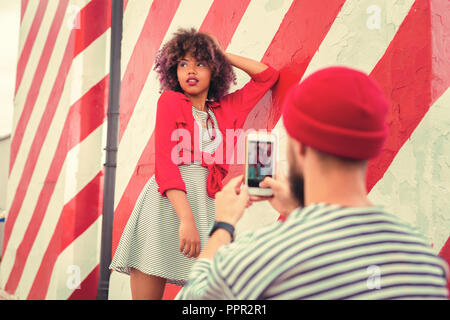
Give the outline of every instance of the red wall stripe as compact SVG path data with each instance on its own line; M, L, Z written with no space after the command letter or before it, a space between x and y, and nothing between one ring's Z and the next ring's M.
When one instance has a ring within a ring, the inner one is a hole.
M46 10L48 4L48 0L40 1L28 34L23 48L19 58L17 66L17 70L15 90L15 96L19 87L27 64L39 30Z
M262 61L273 66L280 71L280 79L272 94L273 103L267 124L267 117L260 117L256 119L254 124L249 122L245 125L255 125L259 128L274 128L281 116L281 103L288 89L293 85L299 82L316 52L329 30L345 2L345 0L336 0L324 2L320 1L296 0L286 15L272 42L266 51Z
M432 49L432 94L431 96L433 101L437 100L450 85L450 14L442 14L450 12L450 1L446 0L430 0L431 27L432 31L431 33Z
M68 247L71 243L88 229L98 218L101 214L103 193L103 173L101 170L94 179L83 188L77 196L64 206L62 213L58 221L57 226L45 253L29 293L26 299L34 299L38 300L45 299L53 270L57 259L61 252Z
M56 185L57 180L60 175L68 151L81 142L104 122L106 115L106 105L105 101L108 94L109 77L105 77L103 80L93 87L75 104L71 108L65 123L64 128L49 170L32 216L26 230L25 234L16 250L16 257L7 282L4 289L9 292L14 293L20 280L29 254L34 242L41 227ZM80 210L79 214L81 217L89 213ZM54 234L62 234L63 231L55 229ZM50 261L44 261L47 265Z
M22 23L24 15L28 6L29 2L29 0L22 0L21 3L21 17L20 22Z
M223 48L227 48L240 22L250 3L250 0L215 0L211 6L199 30L200 31L213 34L221 44Z
M133 52L123 77L122 83L127 84L132 82L132 85L122 87L120 105L121 103L119 131L119 144L127 126L136 104L151 70L157 52L161 45L163 39L179 5L180 0L167 1L163 0L154 0L151 6L144 25Z
M80 288L75 290L72 294L67 300L95 300L97 296L97 288L99 272L99 265L97 265L83 281L80 285Z
M162 300L174 300L176 296L181 289L181 287L173 284L166 284L165 289Z
M93 42L98 38L105 33L105 32L111 25L111 0L97 0L89 3L88 6L90 6L88 10L81 10L79 14L80 25L78 29L74 29L75 35L75 46L73 56L74 58L83 51ZM97 16L93 19L91 12L95 12ZM89 33L85 31L89 29Z
M3 253L4 253L8 244L10 235L18 214L22 205L29 184L43 143L46 137L64 88L66 78L72 62L74 50L75 37L75 33L72 32L67 45L62 64L61 65L48 102L44 113L46 117L42 117L27 158L26 162L17 190L15 194L7 220L5 225ZM86 10L86 21L94 21L99 14L94 10L96 1L104 1L102 0L94 0L81 10ZM99 33L90 27L85 29L87 33ZM102 28L105 32L110 26L105 23ZM84 44L89 45L89 43Z
M367 187L369 191L381 179L400 149L416 128L433 103L431 96L431 30L429 0L417 0L413 5L386 51L371 73L372 77L379 83L391 103L391 107L387 119L390 132L381 155L369 162L367 178Z

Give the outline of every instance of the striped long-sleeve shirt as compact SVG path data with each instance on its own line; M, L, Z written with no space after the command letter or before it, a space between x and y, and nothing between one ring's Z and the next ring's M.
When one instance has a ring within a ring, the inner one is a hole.
M179 292L178 299L378 299L419 298L446 299L448 294L446 284L448 269L447 263L433 252L426 239L418 230L407 225L380 207L342 207L323 204L316 204L292 212L286 220L254 232L240 236L235 242L220 248L213 260L199 259L193 267L187 285Z

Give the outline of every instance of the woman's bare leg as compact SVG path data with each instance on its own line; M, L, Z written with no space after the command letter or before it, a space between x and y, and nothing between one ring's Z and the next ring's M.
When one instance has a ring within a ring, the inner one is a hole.
M132 300L160 300L162 299L166 282L166 279L159 277L151 275L146 274L136 269L131 268L130 275L130 281L132 296Z

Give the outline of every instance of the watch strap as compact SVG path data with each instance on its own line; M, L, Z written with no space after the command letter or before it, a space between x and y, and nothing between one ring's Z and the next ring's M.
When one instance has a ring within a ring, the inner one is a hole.
M223 229L229 232L231 236L232 242L234 239L234 234L235 230L234 226L228 223L224 222L218 222L216 221L213 226L210 232L209 236L210 236L218 229Z

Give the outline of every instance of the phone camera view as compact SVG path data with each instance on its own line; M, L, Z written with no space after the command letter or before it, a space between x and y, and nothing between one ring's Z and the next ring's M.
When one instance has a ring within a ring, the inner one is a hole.
M272 177L273 155L273 146L272 142L266 142L258 141L260 142L250 141L248 147L248 187L259 187L259 183L267 176Z

